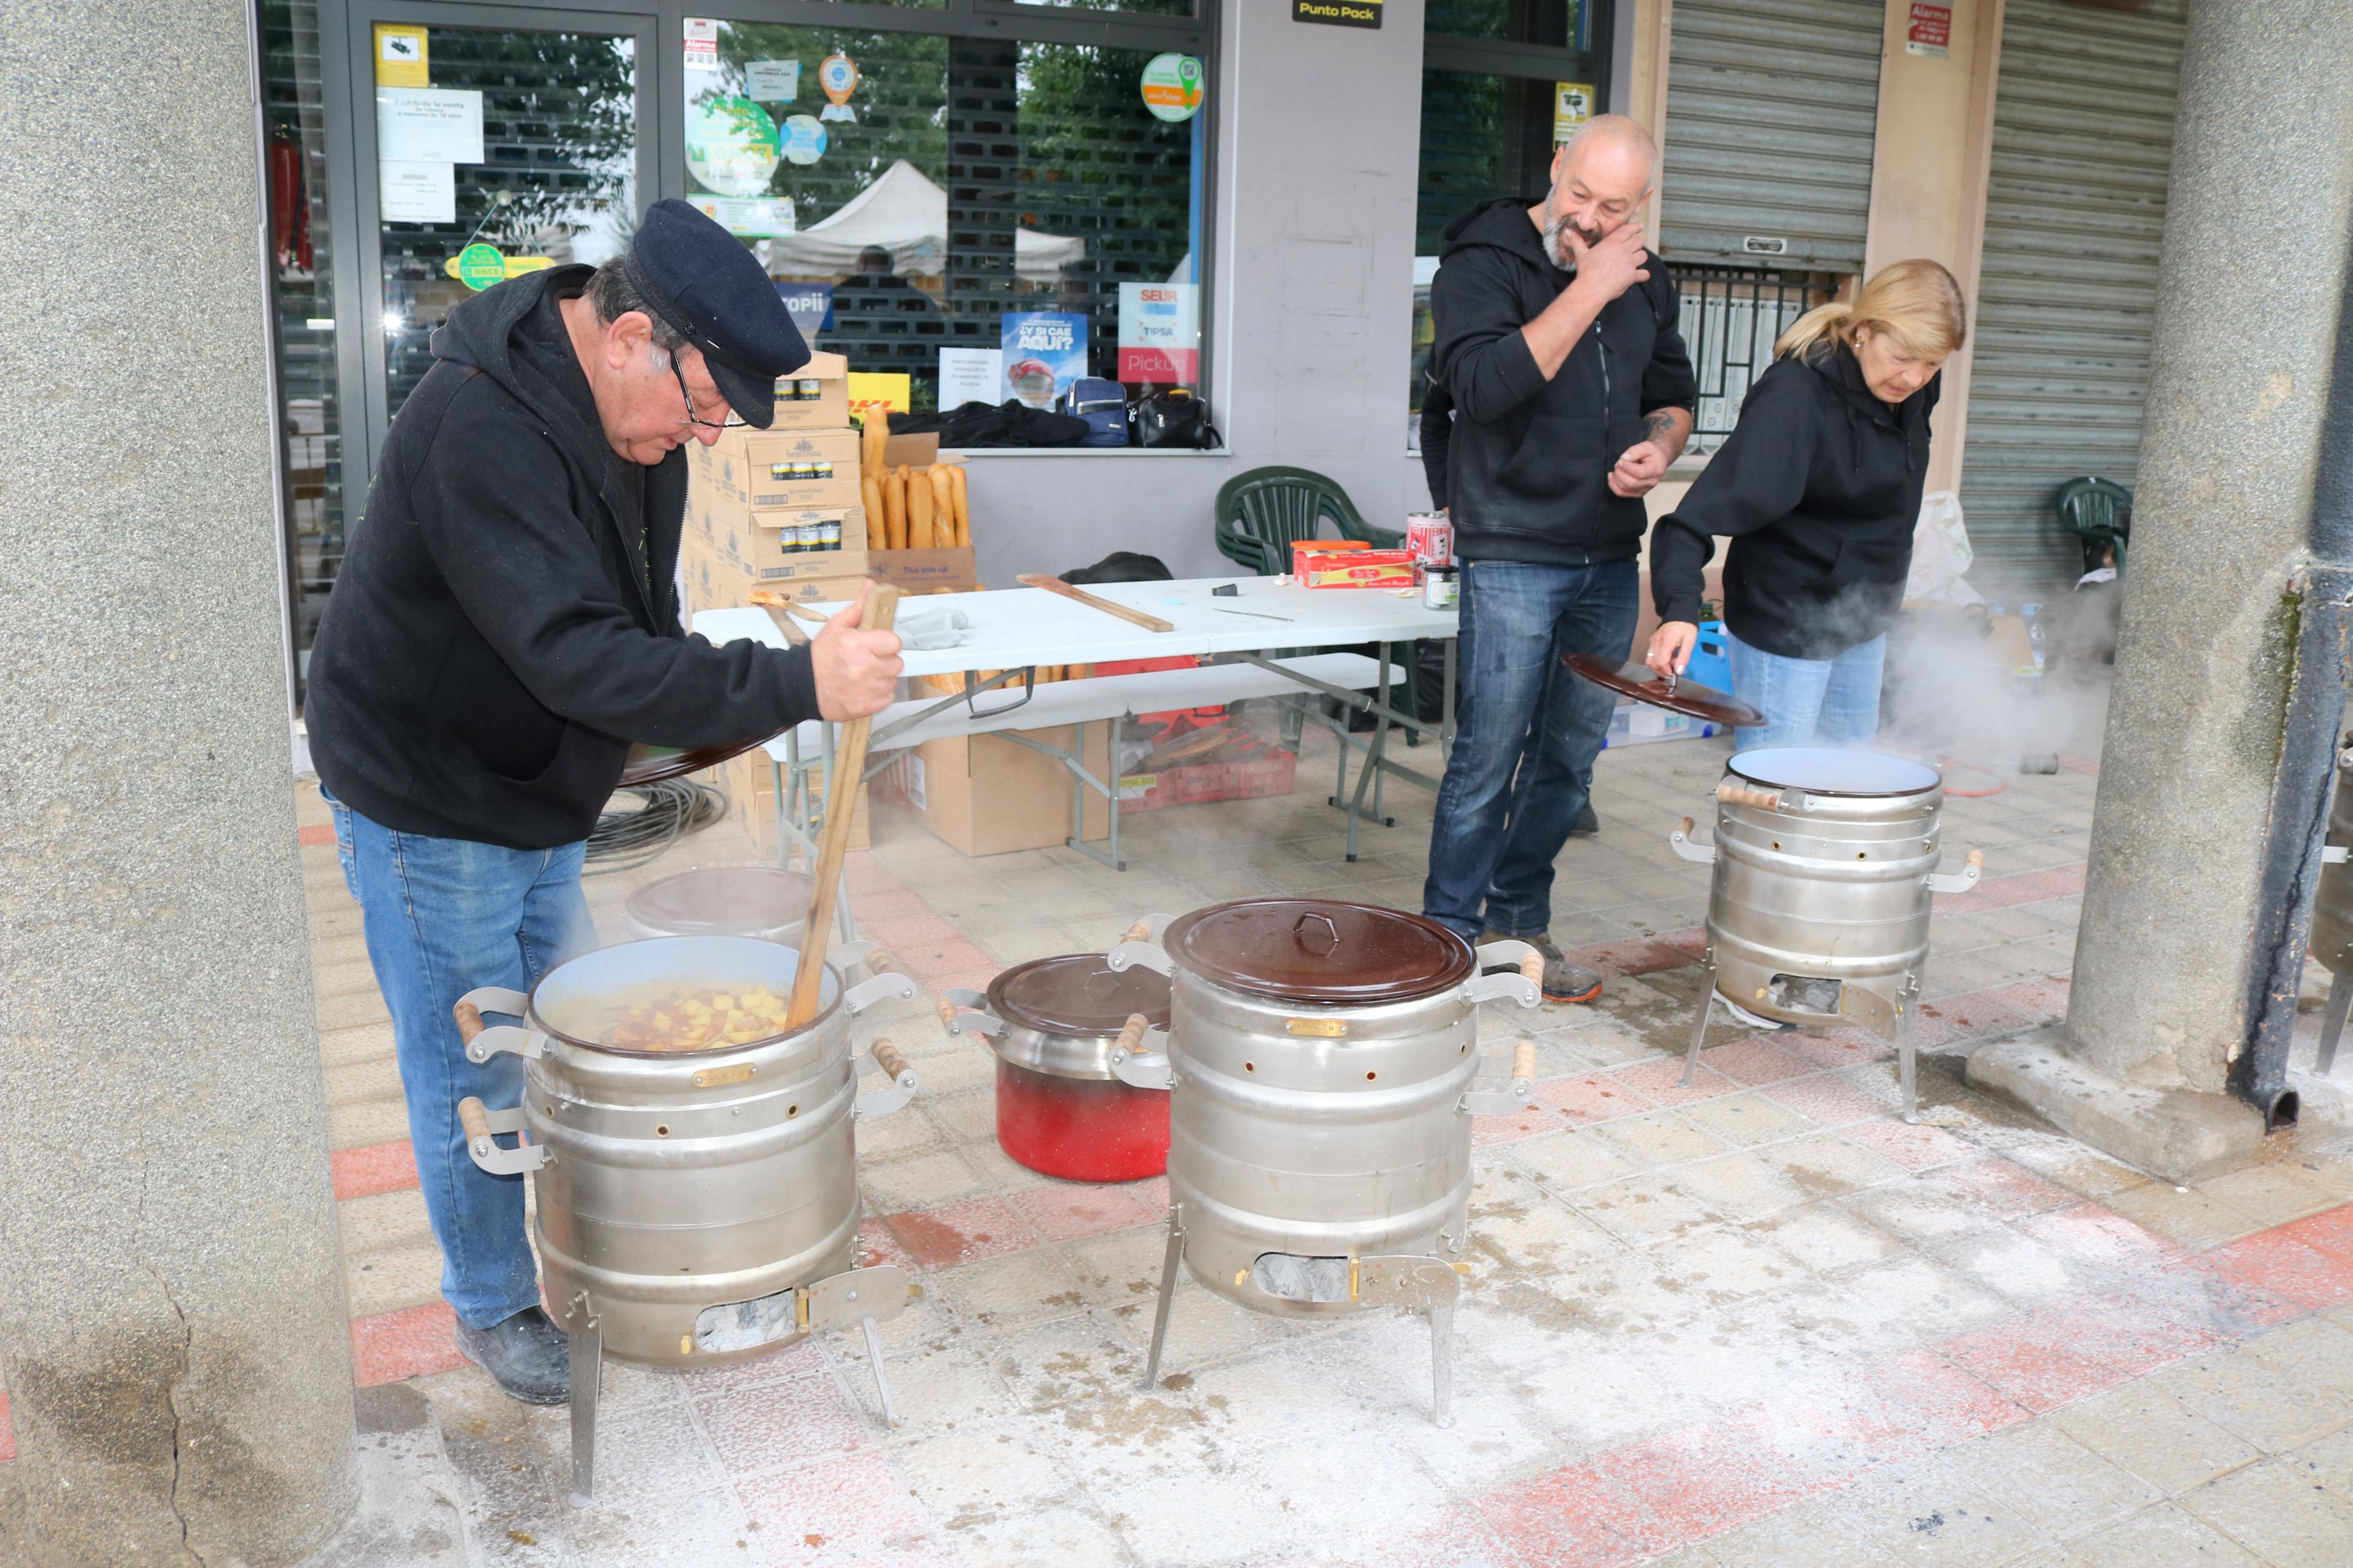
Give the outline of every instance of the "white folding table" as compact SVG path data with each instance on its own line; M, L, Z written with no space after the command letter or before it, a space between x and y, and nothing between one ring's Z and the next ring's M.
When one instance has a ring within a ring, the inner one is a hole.
M1374 589L1306 589L1282 578L1241 577L1090 585L1086 592L1172 623L1173 630L1160 633L1046 590L1031 588L928 595L902 600L902 618L955 608L969 622L957 647L902 653L906 675L962 675L962 692L895 704L876 724L869 747L877 755L930 736L949 710L962 706L972 718L964 732L1005 729L1039 694L1092 682L1033 683L1037 667L1208 655L1247 663L1282 679L1280 688L1325 695L1375 720L1369 741L1359 741L1340 722L1339 782L1331 802L1348 816L1348 858L1354 860L1369 785L1373 816L1381 821L1380 783L1386 773L1436 790L1439 781L1388 756L1390 727L1441 740L1451 731L1456 614L1425 608L1418 596ZM1393 707L1391 648L1419 640L1439 640L1445 652L1443 712L1436 724L1419 719L1409 691L1406 710ZM1318 678L1314 668L1282 662L1275 650L1307 650L1377 644L1377 678L1373 697ZM693 616L693 629L715 644L747 639L782 647L787 641L768 611L757 607L707 610ZM799 747L810 737L830 761L835 727L818 723L814 738L790 731L770 744L777 761L779 817L795 791L786 770L807 775ZM984 709L976 700L983 692L1018 686L1020 697ZM1345 778L1350 750L1361 750L1365 760L1352 793ZM807 837L806 809L790 813L796 837ZM1066 722L1049 716L1060 701L1039 701L1038 722ZM807 607L828 616L842 605L820 603ZM1000 672L983 681L979 670Z

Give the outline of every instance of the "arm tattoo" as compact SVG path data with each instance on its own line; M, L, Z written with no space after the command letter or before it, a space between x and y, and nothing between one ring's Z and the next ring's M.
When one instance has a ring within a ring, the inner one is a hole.
M1671 439L1675 423L1671 414L1663 409L1646 416L1642 421L1646 438L1663 446Z

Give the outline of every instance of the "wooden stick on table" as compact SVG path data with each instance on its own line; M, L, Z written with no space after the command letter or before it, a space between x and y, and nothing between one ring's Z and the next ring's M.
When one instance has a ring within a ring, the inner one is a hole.
M787 1029L800 1029L816 1017L819 1005L822 976L858 788L862 781L871 732L871 718L859 718L845 723L827 782L828 802L808 910L803 929L798 963L787 1008ZM888 584L875 584L866 589L860 624L865 629L893 630L898 591Z
M1155 632L1166 633L1176 630L1173 623L1085 592L1055 577L1042 574L1022 574L1016 579L1024 585L1043 589L1112 615Z
M806 646L809 641L808 634L802 630L793 618L807 613L782 595L767 590L753 590L748 596L752 604L765 609L790 646Z

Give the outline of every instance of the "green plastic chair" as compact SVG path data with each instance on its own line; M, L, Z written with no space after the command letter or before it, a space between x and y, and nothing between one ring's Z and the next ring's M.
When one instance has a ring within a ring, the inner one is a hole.
M2133 501L2132 492L2122 485L2094 476L2067 480L2057 490L2052 500L2060 525L2087 543L2113 548L2119 576L2124 571L2130 527L2129 515ZM2097 561L2087 549L2087 569Z
M1342 487L1327 477L1297 467L1273 466L1253 468L1234 477L1219 489L1216 502L1216 542L1220 552L1257 575L1281 575L1290 571L1292 544L1318 537L1320 524L1328 519L1337 531L1331 537L1361 540L1377 548L1402 548L1403 532L1377 529L1365 521Z

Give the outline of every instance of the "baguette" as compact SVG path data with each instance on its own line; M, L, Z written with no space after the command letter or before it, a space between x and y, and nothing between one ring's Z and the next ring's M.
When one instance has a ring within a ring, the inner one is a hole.
M870 469L861 480L861 495L866 513L870 549L889 549L881 487L876 473Z
M907 481L908 549L927 550L934 547L934 491L927 474L913 474Z
M935 546L952 546L961 542L956 534L952 483L946 467L935 463L928 469L928 482L932 494L932 505Z
M946 465L950 479L955 528L955 545L969 546L971 542L965 470L961 463Z
M884 468L883 452L888 441L888 409L872 406L865 412L861 423L861 442L862 466L868 473L881 474Z
M902 472L886 470L881 480L885 515L885 549L897 550L906 548L908 533L906 486Z

